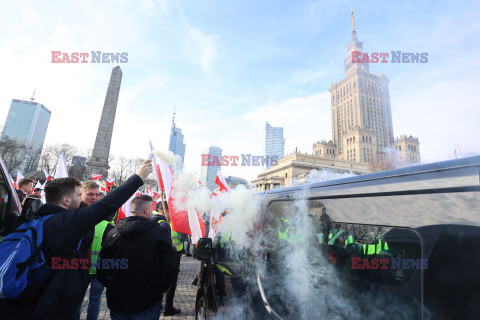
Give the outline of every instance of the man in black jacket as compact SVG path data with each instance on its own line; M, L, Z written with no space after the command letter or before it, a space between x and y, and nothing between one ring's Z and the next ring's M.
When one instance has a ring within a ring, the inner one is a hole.
M175 265L175 258L170 235L170 226L166 223L158 223L152 220L152 209L153 199L147 195L141 195L133 199L130 208L133 215L120 220L115 228L108 233L103 241L99 259L107 268L97 268L97 278L107 289L107 304L110 310L110 316L112 320L123 319L159 319L161 311L163 295L172 281Z
M65 178L55 179L45 186L46 204L41 207L38 213L40 216L52 214L54 215L44 222L43 249L46 261L51 267L51 274L48 282L40 295L27 299L0 299L0 319L72 319L76 309L84 296L88 285L88 278L89 266L78 265L74 268L72 262L74 258L83 259L89 259L88 253L93 238L86 239L84 235L97 224L112 214L130 198L143 183L144 179L153 171L151 160L146 160L140 167L135 175L131 176L125 183L103 199L83 208L79 208L81 201L80 181L75 178Z

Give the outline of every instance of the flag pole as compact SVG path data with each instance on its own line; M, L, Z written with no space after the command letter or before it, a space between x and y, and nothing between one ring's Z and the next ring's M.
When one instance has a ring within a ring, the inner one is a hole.
M165 192L160 190L161 196L161 201L164 214L165 218L166 218L168 223L170 224L170 223L169 214L167 218L166 212L167 213L165 205L164 193Z

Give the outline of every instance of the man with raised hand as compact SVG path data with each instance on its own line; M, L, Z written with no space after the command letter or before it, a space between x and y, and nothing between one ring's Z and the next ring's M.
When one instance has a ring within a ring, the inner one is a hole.
M46 261L51 268L51 273L47 283L42 289L40 293L31 297L21 297L17 299L0 299L0 319L72 319L79 304L83 298L88 286L89 265L78 265L78 261L89 261L88 252L92 241L83 239L84 234L100 222L106 219L127 201L138 189L143 184L143 180L153 171L151 160L146 160L140 166L136 174L132 175L125 183L117 188L104 198L84 208L79 208L81 201L80 181L75 178L61 178L53 180L45 186L46 204L39 208L38 216L53 215L43 223L43 250ZM72 261L77 261L77 267L73 265Z

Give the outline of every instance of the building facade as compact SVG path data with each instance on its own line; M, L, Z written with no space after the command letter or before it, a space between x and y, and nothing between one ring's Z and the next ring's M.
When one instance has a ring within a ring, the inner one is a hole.
M169 150L175 154L175 155L179 155L181 159L179 163L177 165L177 169L181 171L183 169L185 153L185 149L186 145L183 141L184 141L184 135L182 134L182 130L175 125L175 110L174 113L172 120L172 125L170 138L169 145Z
M278 160L284 156L285 140L283 136L283 127L272 127L267 121L266 124L265 148L265 154L267 159L272 159L272 157L276 157ZM266 161L266 169L270 168L271 164L270 161Z
M210 163L214 162L213 165L203 166L201 168L201 181L209 190L213 191L216 187L215 181L217 173L221 168L220 163L222 155L222 149L218 147L214 146L210 146L209 148L204 150L203 154L209 154ZM217 157L215 161L213 161L213 157Z
M51 114L50 110L40 103L34 102L32 97L32 101L28 101L13 99L7 116L1 139L4 140L8 138L12 139L25 146L26 151L26 156L35 158L30 166L32 170L36 170L38 166L39 158L44 142ZM26 158L24 163L29 161Z
M420 163L420 154L418 138L411 136L402 135L395 140L393 146L397 154L402 162L408 164Z

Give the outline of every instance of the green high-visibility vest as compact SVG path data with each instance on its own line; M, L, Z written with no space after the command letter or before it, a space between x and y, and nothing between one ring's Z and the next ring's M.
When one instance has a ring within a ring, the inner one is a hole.
M345 245L352 244L354 243L354 240L352 235L349 235L345 241Z
M379 238L376 244L364 244L363 247L363 253L368 255L379 254L382 250L382 240L380 239ZM386 251L388 250L388 246L387 242L384 242L383 250Z
M171 232L171 236L173 245L176 246L177 250L177 252L183 250L183 243L179 238L179 234L175 231L174 231L171 223L170 222Z
M90 274L96 274L96 269L95 264L97 263L99 254L101 249L102 238L105 230L107 226L110 223L107 221L103 221L101 222L95 226L95 232L93 241L92 245L91 258L91 267L89 273Z

